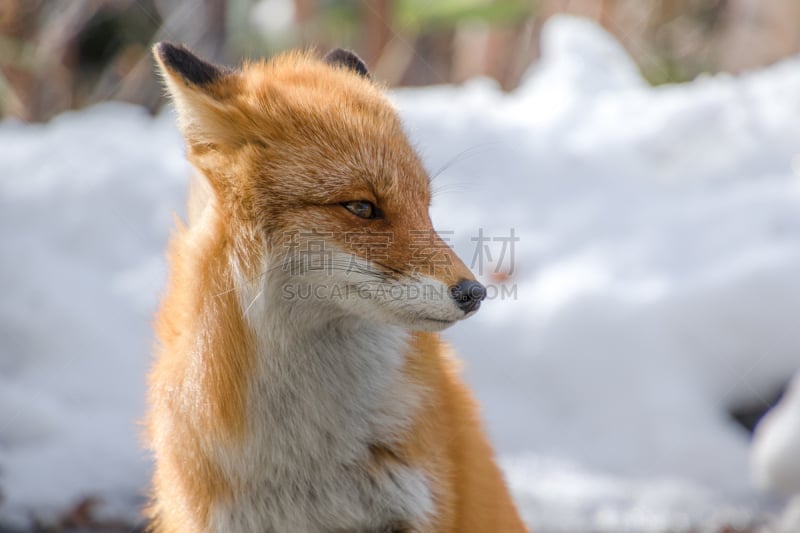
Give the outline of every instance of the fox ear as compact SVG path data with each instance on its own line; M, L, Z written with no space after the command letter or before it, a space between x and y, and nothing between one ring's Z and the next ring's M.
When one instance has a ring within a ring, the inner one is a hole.
M354 52L338 48L329 52L324 56L323 61L331 66L345 68L350 70L368 79L372 79L365 64Z
M235 139L237 132L228 126L236 109L229 104L230 96L235 90L239 77L238 72L227 68L215 65L196 56L184 46L161 42L154 46L153 53L164 78L169 93L175 105L178 115L179 127L190 144L213 144Z
M159 42L154 47L154 53L161 67L169 73L179 75L186 83L190 83L200 87L210 84L224 75L225 69L212 64L196 56L185 47L166 42Z

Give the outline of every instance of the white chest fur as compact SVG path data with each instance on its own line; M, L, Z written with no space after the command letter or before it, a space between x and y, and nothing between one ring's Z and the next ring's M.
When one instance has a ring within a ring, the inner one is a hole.
M398 462L383 463L378 469L370 467L372 449L377 445L390 447L407 429L424 392L405 378L402 369L408 334L400 328L351 319L336 320L323 323L306 316L296 307L289 308L259 288L241 290L242 305L259 342L258 370L251 380L248 402L248 438L239 448L218 450L218 460L238 493L232 506L222 506L212 511L213 531L229 533L338 532L380 533L421 528L434 509L425 473Z

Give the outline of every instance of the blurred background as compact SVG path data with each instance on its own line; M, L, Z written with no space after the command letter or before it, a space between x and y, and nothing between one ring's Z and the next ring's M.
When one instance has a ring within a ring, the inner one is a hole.
M190 170L172 112L156 113L165 103L149 49L158 40L181 42L214 61L232 65L294 47L351 48L364 58L375 78L395 88L389 93L427 167L436 177L432 218L475 271L475 235L491 236L495 262L486 284L513 287L515 297L486 302L479 315L445 333L465 363L465 375L484 409L486 424L524 517L541 533L798 533L800 527L800 119L800 0L0 0L0 533L130 531L138 524L151 464L139 438L146 374L152 351L152 317L167 278L164 251L175 213L182 213ZM499 268L511 230L520 238L511 267Z
M64 110L81 108L99 101L118 100L141 104L154 111L161 105L161 91L154 78L148 48L160 39L182 42L215 61L236 63L243 57L264 57L286 48L313 45L323 50L339 46L354 48L367 62L377 78L395 86L457 83L479 75L495 78L506 91L517 86L525 69L537 59L540 29L549 17L561 11L594 19L618 39L640 67L644 77L653 84L687 81L702 73L737 72L767 65L800 49L800 1L786 0L265 0L1 0L0 5L0 115L30 121L45 121Z

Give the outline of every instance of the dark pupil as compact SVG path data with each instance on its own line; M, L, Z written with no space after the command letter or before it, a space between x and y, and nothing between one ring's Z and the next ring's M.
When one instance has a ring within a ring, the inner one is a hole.
M366 202L355 202L353 205L353 209L357 215L365 218L369 218L372 214L372 207L370 203Z

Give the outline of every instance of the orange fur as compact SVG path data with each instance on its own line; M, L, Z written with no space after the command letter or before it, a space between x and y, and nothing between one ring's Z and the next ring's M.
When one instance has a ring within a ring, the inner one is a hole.
M160 347L150 377L148 437L156 458L151 515L153 532L164 533L212 532L212 511L221 505L233 508L249 488L220 457L235 457L258 430L251 391L259 379L269 382L260 360L257 328L247 321L236 283L260 279L263 257L285 252L287 235L322 230L325 240L365 260L371 260L369 245L351 241L350 233L391 233L392 243L379 265L388 278L400 278L413 272L449 286L473 275L433 231L428 214L430 195L428 176L408 142L396 113L375 84L342 68L333 68L307 54L287 54L266 62L251 63L200 86L186 80L155 51L179 113L179 123L188 145L188 158L199 171L199 185L192 190L189 227L177 229L170 247L170 282L155 325ZM406 345L402 373L407 383L404 390L420 390L412 421L401 436L365 445L358 468L375 477L395 465L422 471L429 486L434 508L424 532L525 532L480 424L477 406L459 377L453 360L435 333L412 332ZM341 207L342 202L365 200L380 206L384 218L362 221ZM430 232L430 245L437 250L438 263L414 253L413 231Z
M431 393L403 447L410 462L421 464L439 480L437 495L439 510L435 532L516 532L525 531L501 474L493 459L493 453L481 426L477 404L459 376L458 363L435 333L416 333L409 349L406 371L429 389Z

